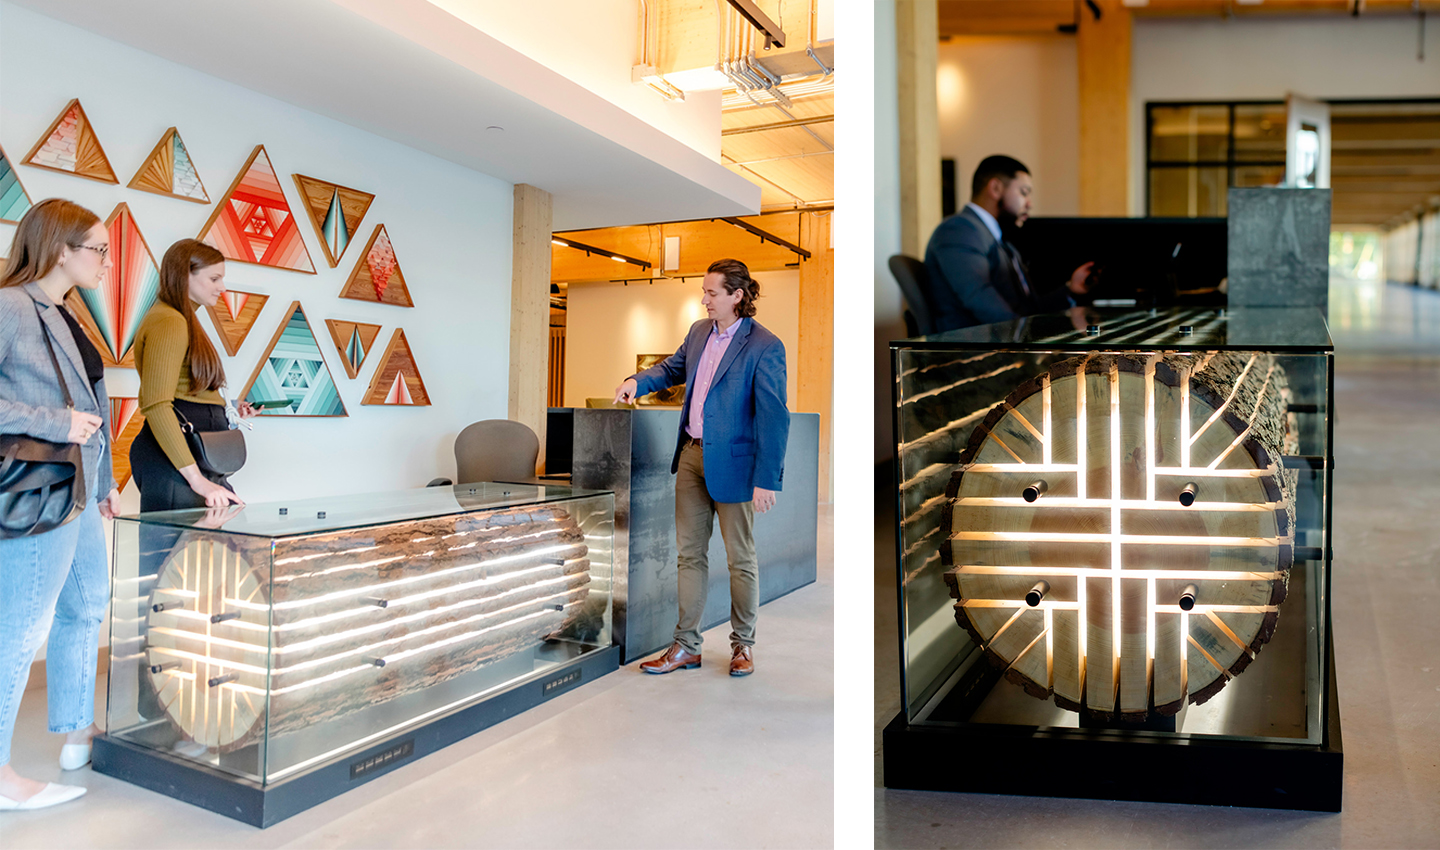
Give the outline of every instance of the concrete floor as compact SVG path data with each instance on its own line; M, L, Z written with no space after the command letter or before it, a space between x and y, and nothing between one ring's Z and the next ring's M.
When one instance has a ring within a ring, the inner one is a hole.
M90 787L82 800L38 813L0 813L0 847L10 850L29 848L304 847L506 847L829 847L833 845L833 509L820 506L818 581L761 608L754 675L734 680L728 676L728 623L705 633L706 664L699 669L652 677L639 672L635 663L263 831L87 770L61 774L56 763L61 737L45 732L43 691L31 690L22 705L14 743L13 765L28 776Z
M882 787L880 732L899 710L893 520L876 537L875 832L878 847L1293 847L1440 848L1440 621L1433 608L1440 600L1440 319L1440 292L1333 280L1330 321L1336 346L1333 625L1345 751L1344 811L1335 815L1272 810L887 790Z

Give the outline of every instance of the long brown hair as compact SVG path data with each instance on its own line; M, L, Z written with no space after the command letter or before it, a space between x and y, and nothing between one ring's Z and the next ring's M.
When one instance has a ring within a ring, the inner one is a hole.
M187 350L191 391L218 390L226 384L223 366L213 344L200 326L195 306L189 297L189 277L192 273L224 261L224 255L214 247L194 239L184 239L174 243L166 252L161 263L158 300L186 316L189 324Z
M101 221L95 213L68 200L52 198L37 203L23 215L14 234L3 274L0 278L0 287L18 286L44 278L57 265L64 246L77 249L83 244L90 229Z
M752 278L746 264L736 259L722 259L714 262L707 268L707 274L714 273L722 274L722 281L727 293L733 294L738 290L742 291L742 298L735 308L737 318L752 317L757 313L755 299L760 297L759 283Z

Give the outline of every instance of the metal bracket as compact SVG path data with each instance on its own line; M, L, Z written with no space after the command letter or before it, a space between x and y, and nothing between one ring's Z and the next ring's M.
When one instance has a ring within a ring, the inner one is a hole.
M812 256L811 252L738 218L732 217L725 217L718 219L710 219L713 221L717 220L726 222L759 236L763 242L767 241L787 249L808 260Z

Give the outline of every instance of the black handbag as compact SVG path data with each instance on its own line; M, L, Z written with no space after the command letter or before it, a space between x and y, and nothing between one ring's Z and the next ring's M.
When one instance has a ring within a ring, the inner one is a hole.
M199 431L176 409L176 415L185 434L188 446L200 470L205 473L216 476L228 476L242 468L247 458L245 442L240 430L231 429L216 431Z
M11 539L47 533L71 521L83 512L87 495L83 474L83 448L77 443L57 443L25 435L0 435L0 539ZM73 411L73 401L60 368L46 329L42 320L41 331L68 409Z

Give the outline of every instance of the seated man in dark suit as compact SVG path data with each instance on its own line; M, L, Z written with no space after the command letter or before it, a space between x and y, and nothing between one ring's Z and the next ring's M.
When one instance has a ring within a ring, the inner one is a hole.
M989 156L982 161L973 176L971 201L959 212L944 220L931 236L926 250L925 263L930 281L931 306L940 331L1014 319L1020 316L1063 310L1076 304L1071 296L1085 294L1093 263L1086 263L1076 269L1064 286L1050 289L1029 278L1028 269L1016 250L1004 237L1005 228L1022 226L1029 214L1033 184L1027 168L1019 161L1006 156Z

